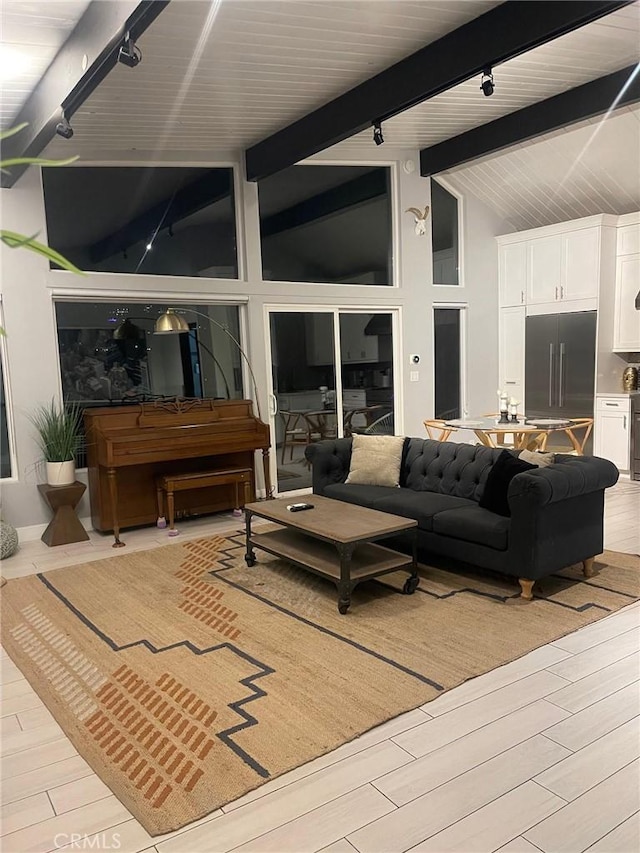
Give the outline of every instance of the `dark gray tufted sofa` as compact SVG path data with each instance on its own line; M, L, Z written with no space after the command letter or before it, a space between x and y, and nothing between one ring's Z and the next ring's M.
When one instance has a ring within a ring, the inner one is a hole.
M478 506L489 471L502 450L464 444L411 438L406 440L400 476L400 488L346 484L351 454L351 438L313 443L305 451L313 467L313 492L325 496L418 520L419 551L435 553L467 563L519 577L523 597L530 598L533 581L572 564L583 562L585 575L590 576L594 557L603 551L604 489L615 484L619 473L612 463L601 458L557 455L554 465L518 474L510 483L508 494L511 517L505 518Z

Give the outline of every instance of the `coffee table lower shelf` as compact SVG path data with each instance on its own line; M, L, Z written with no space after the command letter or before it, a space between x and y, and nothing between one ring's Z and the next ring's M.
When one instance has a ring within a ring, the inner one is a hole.
M338 612L345 614L350 604L350 592L359 582L400 570L407 570L410 574L402 589L405 594L413 594L418 584L416 559L372 542L362 542L350 546L315 538L309 534L286 528L259 534L250 533L247 539L247 552L245 558L248 566L255 565L256 559L253 547L260 549L335 582L339 591Z

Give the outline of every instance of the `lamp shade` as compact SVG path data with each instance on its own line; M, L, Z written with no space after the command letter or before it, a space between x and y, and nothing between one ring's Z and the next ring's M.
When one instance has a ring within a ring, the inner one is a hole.
M176 314L174 309L168 309L156 321L154 329L154 334L176 334L190 331L189 325L183 316Z

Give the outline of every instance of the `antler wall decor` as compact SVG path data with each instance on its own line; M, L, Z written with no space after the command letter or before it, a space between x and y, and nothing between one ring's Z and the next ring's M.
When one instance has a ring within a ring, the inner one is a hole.
M413 207L408 208L405 212L413 214L415 221L415 231L416 235L421 236L426 234L426 222L430 208L428 204L423 211L417 208Z

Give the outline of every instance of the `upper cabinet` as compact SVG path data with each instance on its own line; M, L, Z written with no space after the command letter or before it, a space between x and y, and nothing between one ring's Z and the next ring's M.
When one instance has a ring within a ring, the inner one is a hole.
M620 217L617 232L617 253L615 291L614 329L613 350L624 352L640 352L640 312L636 304L640 297L640 213L624 215Z
M575 300L579 299L596 298L598 294L601 275L600 257L601 251L601 231L599 227L582 229L563 235L563 277L561 283L561 299Z
M613 253L610 258L603 257L603 234L607 226L616 226L616 217L601 215L509 235L498 237L500 302L500 307L510 307L519 305L538 306L533 313L551 313L564 310L586 310L596 307L595 303L584 301L597 299L602 282L602 272L608 262L613 263ZM606 247L610 246L612 241L606 240Z
M527 295L527 304L552 302L561 299L563 248L561 236L553 236L549 237L531 240L527 242L528 256Z
M527 304L551 303L572 300L594 298L598 297L599 268L600 229L595 227L529 241L529 268L527 294Z
M341 354L343 363L374 362L378 361L379 353L379 340L378 335L367 334L366 329L372 315L359 313L341 313L340 318Z
M614 350L625 352L640 352L640 311L635 306L636 299L640 293L640 253L631 255L619 256L617 260L614 323Z
M512 307L524 305L526 300L527 280L527 244L523 242L504 245L499 254L499 266L500 305L504 307Z

